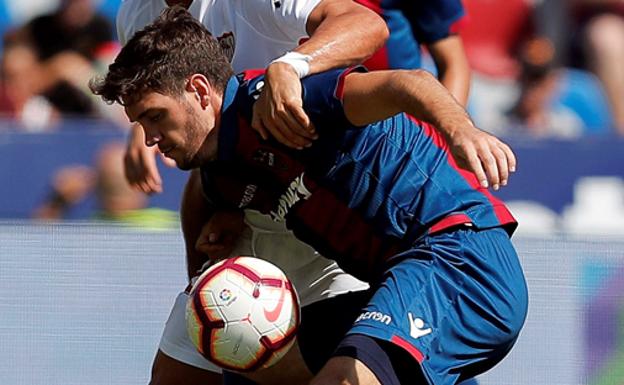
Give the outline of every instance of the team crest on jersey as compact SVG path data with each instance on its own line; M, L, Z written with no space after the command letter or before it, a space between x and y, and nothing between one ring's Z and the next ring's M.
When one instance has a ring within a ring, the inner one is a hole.
M252 156L252 159L256 162L266 166L271 167L271 168L275 166L275 155L273 152L263 149L257 149Z
M232 61L235 49L235 38L232 32L227 32L217 38L218 41L223 51L227 58L230 62Z
M270 168L275 168L281 171L285 171L288 169L285 162L281 161L279 156L273 152L267 149L259 148L253 153L252 158L253 161L265 167Z

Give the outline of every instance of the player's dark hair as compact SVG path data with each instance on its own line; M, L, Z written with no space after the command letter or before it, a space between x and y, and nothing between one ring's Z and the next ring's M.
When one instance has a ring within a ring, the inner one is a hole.
M147 91L151 91L178 96L183 94L187 78L194 74L203 74L217 91L224 91L228 80L233 74L231 67L218 42L211 34L182 7L176 6L167 9L151 24L136 33L121 50L114 62L108 68L108 73L103 77L95 78L90 81L89 87L94 94L99 95L108 103L128 104L134 101Z

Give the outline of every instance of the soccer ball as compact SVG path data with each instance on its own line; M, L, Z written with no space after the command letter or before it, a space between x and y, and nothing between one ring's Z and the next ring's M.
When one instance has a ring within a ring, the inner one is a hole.
M279 268L264 260L251 257L236 257L221 261L203 272L192 287L186 309L187 330L192 341L202 355L212 362L225 369L242 372L255 370L273 365L283 357L294 343L297 329L300 321L300 310L296 291L286 276Z

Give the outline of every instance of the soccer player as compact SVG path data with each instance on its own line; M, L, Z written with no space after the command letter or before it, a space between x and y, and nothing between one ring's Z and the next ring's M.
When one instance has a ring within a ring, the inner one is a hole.
M272 2L267 0L240 2L233 6L231 0L196 1L126 0L122 5L117 20L118 34L123 44L139 29L157 17L166 6L181 3L216 36L237 71L247 67L264 67L286 50L294 49L312 56L310 72L357 62L373 53L385 38L383 22L371 12L349 1L287 0ZM308 246L297 241L279 224L275 224L251 210L245 210L245 221L252 231L244 231L239 215L232 211L221 211L213 215L204 230L206 242L196 242L199 234L190 230L186 232L189 278L193 277L205 261L204 255L228 255L232 246L236 246L232 253L254 254L270 260L285 270L299 291L306 317L312 310L306 311L306 305L341 293L365 289L366 285L343 273L333 262L322 257ZM165 329L153 369L152 384L170 384L182 377L204 382L205 369L216 370L213 366L199 355L188 339L183 322L186 293L180 293ZM130 180L141 185L144 191L154 191L157 179L145 178L145 174L158 176L152 151L145 152L141 127L137 125L134 130L134 140L128 152L126 167ZM455 148L468 155L462 159L472 159L472 166L482 167L477 153L488 154L489 138L485 136L474 138L458 134ZM266 75L276 74L276 84L299 83L298 77L291 78L279 74L292 72L288 60L270 65ZM298 109L301 102L279 94L299 87L276 87L277 93L269 93L282 100L287 100ZM506 170L494 171L498 162L494 161L491 175L506 180ZM199 222L205 219L192 210L190 217ZM312 35L299 47L295 47L308 32ZM291 260L290 255L299 255L298 261ZM272 82L265 79L270 90ZM495 156L505 156L500 153L491 153ZM195 249L196 244L201 253Z
M420 1L398 0L355 0L381 15L389 28L390 35L383 47L370 58L365 61L364 65L370 70L389 69L413 69L422 67L421 44L426 47L434 62L439 80L462 105L466 105L470 83L470 69L461 38L458 34L464 15L463 5L460 0L430 0Z
M172 9L129 41L112 64L106 77L91 84L92 90L106 100L123 104L130 119L142 123L148 145L156 146L182 169L195 169L182 206L202 210L209 204L257 210L288 226L296 236L337 261L348 272L371 283L371 297L331 355L305 364L314 371L324 363L311 384L452 384L485 371L501 360L513 346L527 314L527 293L523 274L509 237L517 225L509 211L480 184L474 174L459 169L446 144L458 132L480 135L463 109L434 78L423 71L384 71L363 74L359 69L336 70L307 77L302 82L303 107L320 134L312 146L300 152L261 137L250 127L253 107L264 85L264 77L257 72L245 72L235 78L217 42L184 10ZM497 150L514 159L508 146L496 141ZM327 324L339 323L342 312L328 315ZM186 223L185 231L197 223ZM251 377L262 384L265 378ZM302 345L304 358L308 348ZM352 311L345 304L344 313Z
M295 123L299 118L305 122L307 117L301 108L300 83L299 77L326 69L361 62L381 46L387 35L387 29L382 19L369 10L349 0L255 0L243 1L221 0L127 0L122 3L117 19L118 36L123 44L138 30L151 22L168 6L178 4L183 6L215 36L236 70L252 67L267 67L266 88L258 103L256 123L261 127ZM199 234L186 231L188 275L192 279L206 261L206 255L253 254L268 259L285 270L298 289L302 306L342 293L365 289L369 286L342 272L334 262L324 258L310 247L296 240L282 225L276 224L252 211L245 210L245 222L251 229L245 229L241 214L235 211L220 211L212 215L206 227L208 241L195 246ZM207 378L217 378L208 371L219 370L198 353L187 336L184 321L184 307L187 293L181 293L176 300L162 337L152 372L152 385L175 385L184 377L186 384L206 384ZM155 149L146 147L142 128L138 124L134 129L126 160L126 171L130 181L146 192L160 191L160 184L154 158ZM196 211L187 214L183 209L182 216L192 219L203 225L206 218ZM301 256L294 262L291 255Z

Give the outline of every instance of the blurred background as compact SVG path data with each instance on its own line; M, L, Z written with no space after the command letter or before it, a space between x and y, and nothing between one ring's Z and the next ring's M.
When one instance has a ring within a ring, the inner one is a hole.
M0 283L0 376L5 384L145 384L162 327L177 291L185 284L182 241L176 214L186 174L161 165L164 193L149 196L132 191L124 181L122 165L128 123L121 108L104 104L88 92L87 80L104 71L119 49L113 21L121 0L0 0ZM468 108L478 126L504 138L513 148L520 163L509 184L494 194L505 200L521 224L514 238L526 270L531 298L529 318L520 341L508 359L478 380L484 384L561 384L624 385L624 0L463 0L466 12L459 29L473 73ZM425 68L436 70L424 52Z

